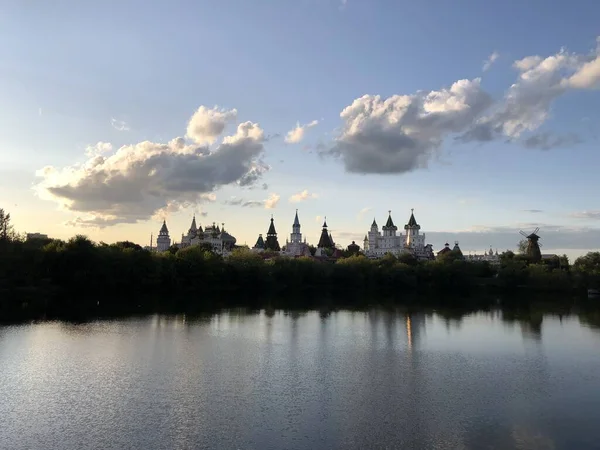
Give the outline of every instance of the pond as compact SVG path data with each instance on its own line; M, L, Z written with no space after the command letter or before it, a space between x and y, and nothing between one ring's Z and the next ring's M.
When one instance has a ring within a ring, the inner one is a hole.
M372 309L367 311L301 312L231 310L199 317L158 315L124 319L99 320L85 323L49 322L0 327L0 449L66 449L356 449L379 448L458 449L517 448L528 449L597 448L600 437L600 329L579 315L516 314L500 310L471 313Z

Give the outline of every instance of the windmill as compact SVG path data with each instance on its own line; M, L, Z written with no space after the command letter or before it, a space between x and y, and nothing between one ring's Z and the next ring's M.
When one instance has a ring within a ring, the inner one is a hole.
M521 230L520 233L522 235L527 239L528 243L526 251L526 255L531 261L536 263L541 261L541 252L540 247L543 245L539 243L540 236L537 233L540 231L538 226L531 234L527 234Z

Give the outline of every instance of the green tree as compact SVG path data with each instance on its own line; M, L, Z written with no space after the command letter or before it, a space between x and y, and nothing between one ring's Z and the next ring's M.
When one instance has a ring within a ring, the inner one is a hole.
M573 265L573 268L580 272L591 274L596 274L600 275L600 252L588 252L587 254L576 259Z
M9 213L5 212L5 210L0 207L0 242L10 242L14 241L18 237L11 223L11 217Z
M568 256L565 254L563 254L563 255L559 257L560 269L568 271L570 268L570 264Z
M522 239L518 242L517 246L517 250L519 254L526 254L528 246L528 240L526 239Z

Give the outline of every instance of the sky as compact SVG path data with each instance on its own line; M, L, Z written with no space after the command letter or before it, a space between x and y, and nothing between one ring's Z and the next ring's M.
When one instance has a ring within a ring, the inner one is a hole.
M172 238L179 240L195 214L201 225L220 223L242 244L254 245L259 233L265 234L272 214L282 244L290 233L296 208L308 243L316 243L325 217L336 243L345 246L355 239L360 245L374 218L383 226L389 212L401 231L412 210L434 251L458 240L464 253L516 249L520 229L528 232L539 226L543 253L565 253L572 258L600 248L600 229L598 128L600 124L600 30L597 22L600 4L593 0L504 2L371 0L172 0L168 1L108 0L101 2L22 0L1 0L0 5L0 207L8 211L18 232L41 232L62 240L81 233L97 241L131 240L145 246L166 219Z

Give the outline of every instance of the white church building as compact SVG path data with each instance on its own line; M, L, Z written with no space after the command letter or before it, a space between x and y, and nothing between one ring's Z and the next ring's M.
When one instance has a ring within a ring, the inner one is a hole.
M288 256L294 257L299 256L310 256L310 250L306 240L302 238L301 227L298 216L298 213L297 209L292 227L292 232L289 239L290 240L286 239L285 249L283 253Z
M364 249L366 257L375 258L380 258L389 253L396 256L406 253L412 254L419 259L434 259L434 256L431 244L425 244L425 234L420 234L420 226L416 221L413 208L411 211L411 215L408 222L404 227L405 233L397 234L398 228L393 222L390 210L386 224L382 228L381 233L375 219L373 221L370 230L365 237L364 242Z
M203 231L202 226L197 226L195 215L194 216L187 234L182 234L181 241L179 245L180 248L184 248L202 244L212 246L212 251L223 256L226 256L230 253L237 241L235 237L226 232L224 226L223 222L221 228L213 222L212 226L206 226Z
M171 245L171 241L166 223L166 221L163 221L163 224L159 232L156 242L156 251L161 252L167 251Z
M223 256L227 256L233 248L236 242L236 238L227 233L224 228L224 223L221 228L214 223L208 226L203 230L201 226L197 226L195 215L187 234L182 234L180 243L176 245L180 248L184 248L201 244L210 246L214 252ZM151 237L150 251L165 252L171 247L172 242L165 220L163 223L156 240L156 246L152 247L152 239Z

